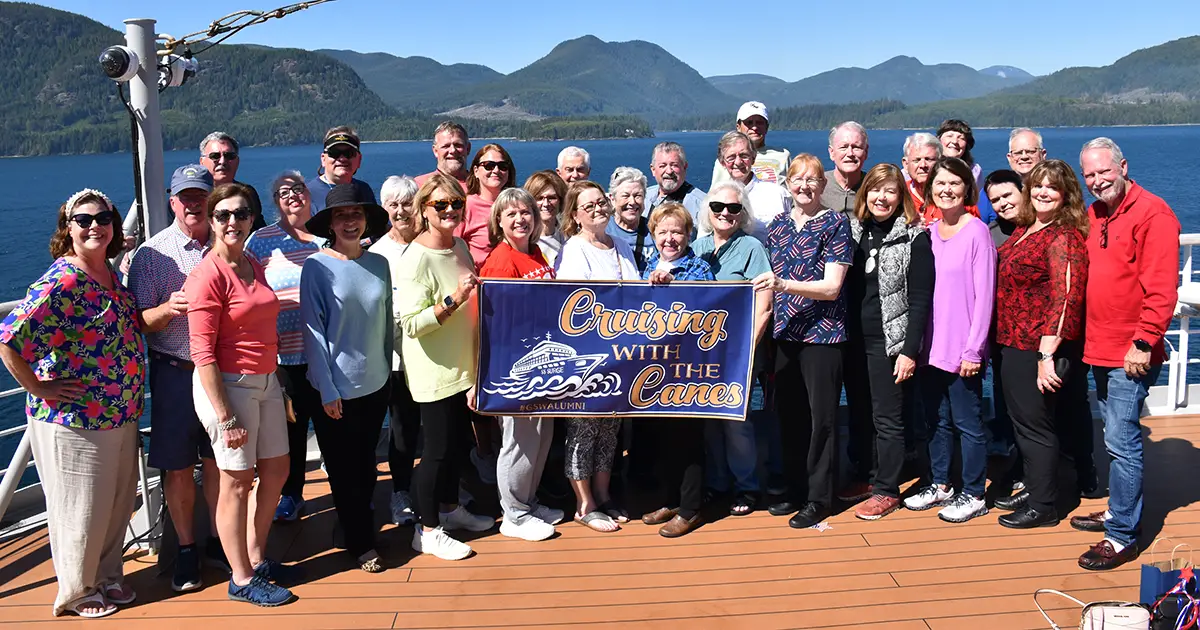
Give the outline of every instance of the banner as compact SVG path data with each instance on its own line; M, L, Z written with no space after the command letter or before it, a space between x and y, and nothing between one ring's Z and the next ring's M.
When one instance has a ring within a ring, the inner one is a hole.
M651 286L648 282L516 280L484 279L480 289L480 347L475 407L482 414L520 416L680 416L744 420L747 407L753 347L754 292L750 283L720 282L675 282L668 286Z

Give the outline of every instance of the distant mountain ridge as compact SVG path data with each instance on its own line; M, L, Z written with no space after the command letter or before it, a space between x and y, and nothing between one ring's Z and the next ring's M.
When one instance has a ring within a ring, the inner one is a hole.
M349 50L320 49L313 52L327 55L351 67L363 80L366 85L388 104L401 109L435 109L443 105L447 97L465 88L501 79L504 75L486 66L474 64L458 64L444 65L435 60L422 56L399 57L384 53L361 53Z

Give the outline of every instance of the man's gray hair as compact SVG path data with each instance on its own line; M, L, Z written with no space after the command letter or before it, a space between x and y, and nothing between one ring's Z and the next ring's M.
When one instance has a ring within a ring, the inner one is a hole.
M718 193L724 190L732 190L736 192L738 200L743 206L742 212L738 214L738 227L747 233L752 232L754 224L751 220L753 213L745 187L741 182L727 180L713 186L708 193L702 203L697 221L697 234L706 235L714 232L710 217L712 212L709 203L715 199Z
M652 152L651 167L654 163L658 155L663 154L677 153L684 166L688 164L685 150L681 145L675 142L665 141L656 145Z
M1033 129L1026 127L1014 128L1010 133L1009 140L1009 149L1011 152L1013 141L1022 134L1028 133L1033 135L1036 139L1037 148L1041 149L1044 148L1042 135Z
M240 151L239 146L235 138L225 132L219 131L214 131L206 136L201 142L198 149L203 157L209 144L216 141L223 141L228 143L233 146L234 151Z
M907 137L904 142L903 147L903 157L907 158L911 151L919 147L930 146L935 148L937 152L937 156L940 158L942 154L942 146L937 137L930 133L924 132L917 132Z
M1106 149L1110 151L1113 163L1118 164L1125 159L1123 153L1119 147L1114 141L1107 137L1099 137L1085 143L1081 149L1080 156L1087 151L1097 149Z
M724 134L718 142L717 153L717 160L721 162L724 151L738 141L742 141L746 143L748 149L753 153L754 149L753 143L747 135L738 131L729 131Z
M305 185L305 179L301 172L293 169L289 169L280 173L273 178L270 185L270 191L273 198L277 198L275 194L283 183L287 181L295 181Z
M572 157L582 157L584 166L590 170L590 154L585 150L576 146L568 146L559 152L557 159L557 167L561 169L566 159Z
M641 170L633 167L623 166L618 166L611 175L608 191L612 195L618 186L630 182L634 182L639 184L644 191L648 184L648 180Z
M467 130L463 125L453 121L448 120L440 123L435 129L433 137L436 141L436 136L444 132L451 132L457 135L461 135L464 139L469 141Z
M405 175L398 176L392 175L387 178L380 187L380 200L381 204L385 204L393 199L398 201L402 204L412 200L415 196L419 188L412 177Z
M869 146L869 137L866 128L856 121L845 121L833 127L830 132L829 137L829 146L833 146L834 138L839 131L843 129L849 129L855 131L863 137L865 143Z

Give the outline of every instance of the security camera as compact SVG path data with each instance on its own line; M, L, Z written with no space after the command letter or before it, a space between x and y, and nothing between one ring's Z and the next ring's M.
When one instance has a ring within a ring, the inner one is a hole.
M107 77L118 82L128 82L136 75L140 62L137 54L127 46L118 46L107 47L99 56L99 62L103 71Z
M195 75L198 69L198 63L195 59L172 54L166 56L160 66L159 87L160 91L168 87L180 87L190 78Z

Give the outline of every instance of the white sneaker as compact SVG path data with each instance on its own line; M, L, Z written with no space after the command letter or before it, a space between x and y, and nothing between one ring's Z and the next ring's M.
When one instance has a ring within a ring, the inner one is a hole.
M489 485L494 485L497 483L496 472L497 460L495 456L487 457L486 458L479 455L476 449L471 449L470 454L470 460L475 467L482 482Z
M554 526L534 516L530 516L521 524L517 524L504 517L500 527L500 533L505 536L534 542L545 540L553 536L556 530Z
M487 516L473 514L468 511L461 504L450 513L439 513L439 520L441 527L450 530L463 529L475 532L482 532L490 530L495 524L495 520Z
M551 508L544 505L539 504L534 507L531 513L536 518L550 525L556 525L562 522L565 517L565 512L561 510Z
M458 504L461 506L466 506L474 501L474 496L460 483L458 490Z
M942 490L937 484L933 484L922 489L916 494L904 499L904 505L908 510L921 511L942 505L948 501L953 495L952 489Z
M424 554L430 554L445 560L461 560L471 555L472 550L470 546L451 537L441 527L425 532L423 527L419 526L415 528L412 544L413 550Z
M404 491L396 491L391 494L390 503L390 510L392 522L397 525L409 525L416 521L415 515L412 509L411 500L409 493Z
M962 523L974 518L988 513L988 509L984 500L961 492L952 498L946 506L938 514L939 518L945 521L953 523Z

